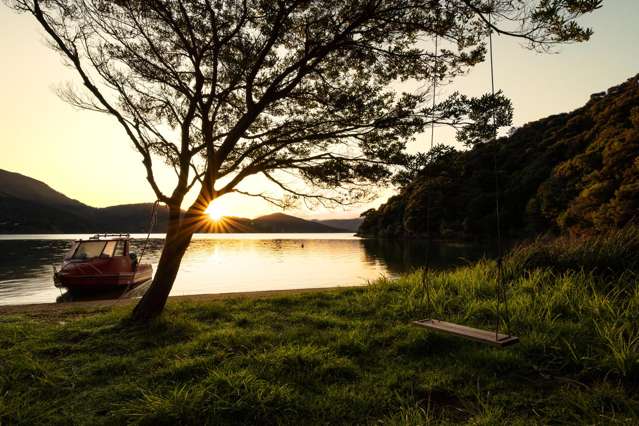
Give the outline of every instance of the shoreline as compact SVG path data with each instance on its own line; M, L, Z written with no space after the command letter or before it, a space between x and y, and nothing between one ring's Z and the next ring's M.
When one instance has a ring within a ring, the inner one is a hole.
M34 316L48 316L48 314L68 314L81 315L107 311L113 308L126 306L136 303L140 298L111 299L54 303L40 303L16 305L6 305L0 306L0 316L6 315L23 314ZM168 303L177 302L204 302L231 299L262 299L309 293L326 292L334 292L348 289L359 288L365 286L339 286L337 287L322 287L275 290L265 290L245 292L213 293L205 293L189 295L181 295L169 296Z

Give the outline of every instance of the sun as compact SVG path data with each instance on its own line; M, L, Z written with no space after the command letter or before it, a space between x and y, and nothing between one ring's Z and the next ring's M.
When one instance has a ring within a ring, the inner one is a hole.
M224 213L220 205L214 202L212 202L205 211L205 212L209 217L212 221L217 222L223 219L224 215Z

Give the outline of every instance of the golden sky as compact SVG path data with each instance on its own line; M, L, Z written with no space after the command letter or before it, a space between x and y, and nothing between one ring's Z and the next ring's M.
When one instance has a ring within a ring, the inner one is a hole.
M77 81L72 70L64 67L60 58L46 46L44 35L28 15L18 15L0 3L0 130L0 168L29 176L42 181L68 196L95 207L153 201L154 196L146 181L141 159L113 118L98 113L76 110L57 97L54 89L69 81ZM574 109L584 104L591 93L604 90L623 81L639 72L639 24L639 0L605 0L603 8L580 21L594 29L595 35L589 43L561 47L558 54L537 54L522 48L518 41L501 37L495 38L495 58L496 86L512 99L515 110L514 125L518 126L541 117ZM276 208L261 200L237 196L225 196L220 201L226 214L251 217L273 212ZM474 96L489 91L488 65L482 64L447 88L440 89L439 97L455 89ZM353 217L370 207L375 207L385 200L391 192L385 190L374 203L347 209L291 210L286 213L309 217ZM158 179L166 194L171 192L172 171L158 172ZM455 136L449 131L438 131L437 142L453 144ZM410 150L425 150L428 145L427 137L420 137ZM259 179L253 179L244 186L258 192L265 183Z

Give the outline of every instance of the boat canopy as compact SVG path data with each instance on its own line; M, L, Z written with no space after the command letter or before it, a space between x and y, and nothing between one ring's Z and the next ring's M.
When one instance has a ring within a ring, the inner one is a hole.
M82 260L100 257L125 256L125 240L121 239L114 239L112 240L95 240L77 241L69 253L68 258L76 260Z

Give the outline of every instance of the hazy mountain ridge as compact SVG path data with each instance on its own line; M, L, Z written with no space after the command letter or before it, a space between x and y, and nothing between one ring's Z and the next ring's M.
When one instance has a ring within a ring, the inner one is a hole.
M360 217L359 218L343 219L332 219L318 220L314 220L314 222L320 223L331 227L340 229L346 231L352 232L356 232L364 219Z
M115 232L144 233L148 231L153 203L148 203L119 205L102 208L95 208L72 199L53 189L41 181L17 173L0 170L0 234L47 233L82 233ZM281 213L276 213L252 219L235 217L225 218L222 224L204 223L195 232L242 233L339 233L348 230L314 221L306 220ZM166 232L168 220L168 208L160 207L157 214L157 220L153 232Z
M302 232L320 233L343 232L345 231L339 228L316 222L303 219L282 213L274 213L256 218L251 222L256 226L263 231L260 232L271 232L275 233L282 232Z

